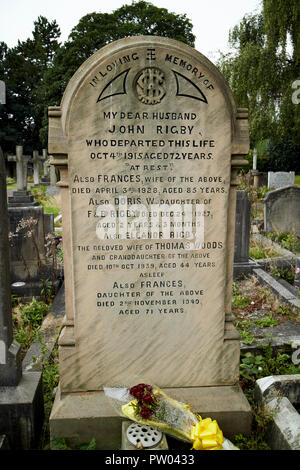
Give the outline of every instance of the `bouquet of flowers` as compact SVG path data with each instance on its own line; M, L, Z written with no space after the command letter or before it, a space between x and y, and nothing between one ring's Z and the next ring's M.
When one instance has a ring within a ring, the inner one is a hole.
M189 405L180 402L171 398L157 386L144 383L140 383L128 388L123 387L104 388L105 395L110 398L115 409L122 416L143 425L149 425L155 427L161 431L181 440L192 443L192 448L198 450L219 450L227 448L230 441L224 439L223 434L216 421L209 418L202 419L201 416L192 412Z

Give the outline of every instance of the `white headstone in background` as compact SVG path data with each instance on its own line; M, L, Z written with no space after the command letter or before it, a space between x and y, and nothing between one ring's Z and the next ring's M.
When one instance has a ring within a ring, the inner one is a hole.
M295 172L291 172L268 172L268 187L277 189L280 188L294 185L295 176Z
M6 89L5 82L1 80L0 81L0 104L6 104Z
M253 170L257 170L257 151L255 147L253 154Z
M33 153L33 160L34 178L34 185L37 186L38 186L40 182L39 179L39 155L38 150L34 150Z

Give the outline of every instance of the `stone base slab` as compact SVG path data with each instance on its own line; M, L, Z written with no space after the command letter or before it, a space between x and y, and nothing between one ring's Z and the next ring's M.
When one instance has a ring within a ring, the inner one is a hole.
M259 265L254 261L250 259L248 260L250 261L242 262L235 262L234 265L233 277L235 280L242 276L248 276L252 274L254 269L258 269Z
M21 380L17 386L4 386L0 387L0 435L6 435L11 450L25 450L32 449L36 446L42 428L44 415L42 387L42 377L41 372L31 372L29 373L23 373Z
M108 399L102 391L97 392L77 393L61 395L59 386L50 418L50 430L51 448L56 449L55 440L64 439L71 448L88 443L95 438L97 450L116 450L121 449L122 427L122 421L124 421L112 407ZM189 404L194 411L199 413L203 418L208 417L216 419L225 436L230 438L239 433L250 435L252 419L251 408L239 385L234 386L177 388L163 389L169 396L179 401Z

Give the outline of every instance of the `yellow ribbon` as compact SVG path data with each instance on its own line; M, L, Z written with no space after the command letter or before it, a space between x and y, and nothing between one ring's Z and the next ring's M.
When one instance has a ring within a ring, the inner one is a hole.
M202 419L199 416L199 422L195 425L191 427L191 439L193 442L193 449L198 450L221 450L224 441L223 434L218 425L215 419L213 422L210 418Z

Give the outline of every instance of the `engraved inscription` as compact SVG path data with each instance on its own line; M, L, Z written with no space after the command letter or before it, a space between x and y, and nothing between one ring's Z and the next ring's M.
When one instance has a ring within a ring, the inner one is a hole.
M164 74L161 70L155 67L150 67L141 71L138 77L136 82L136 86L137 94L139 99L142 103L151 105L156 104L161 102L164 97L166 93L164 86L165 79Z

